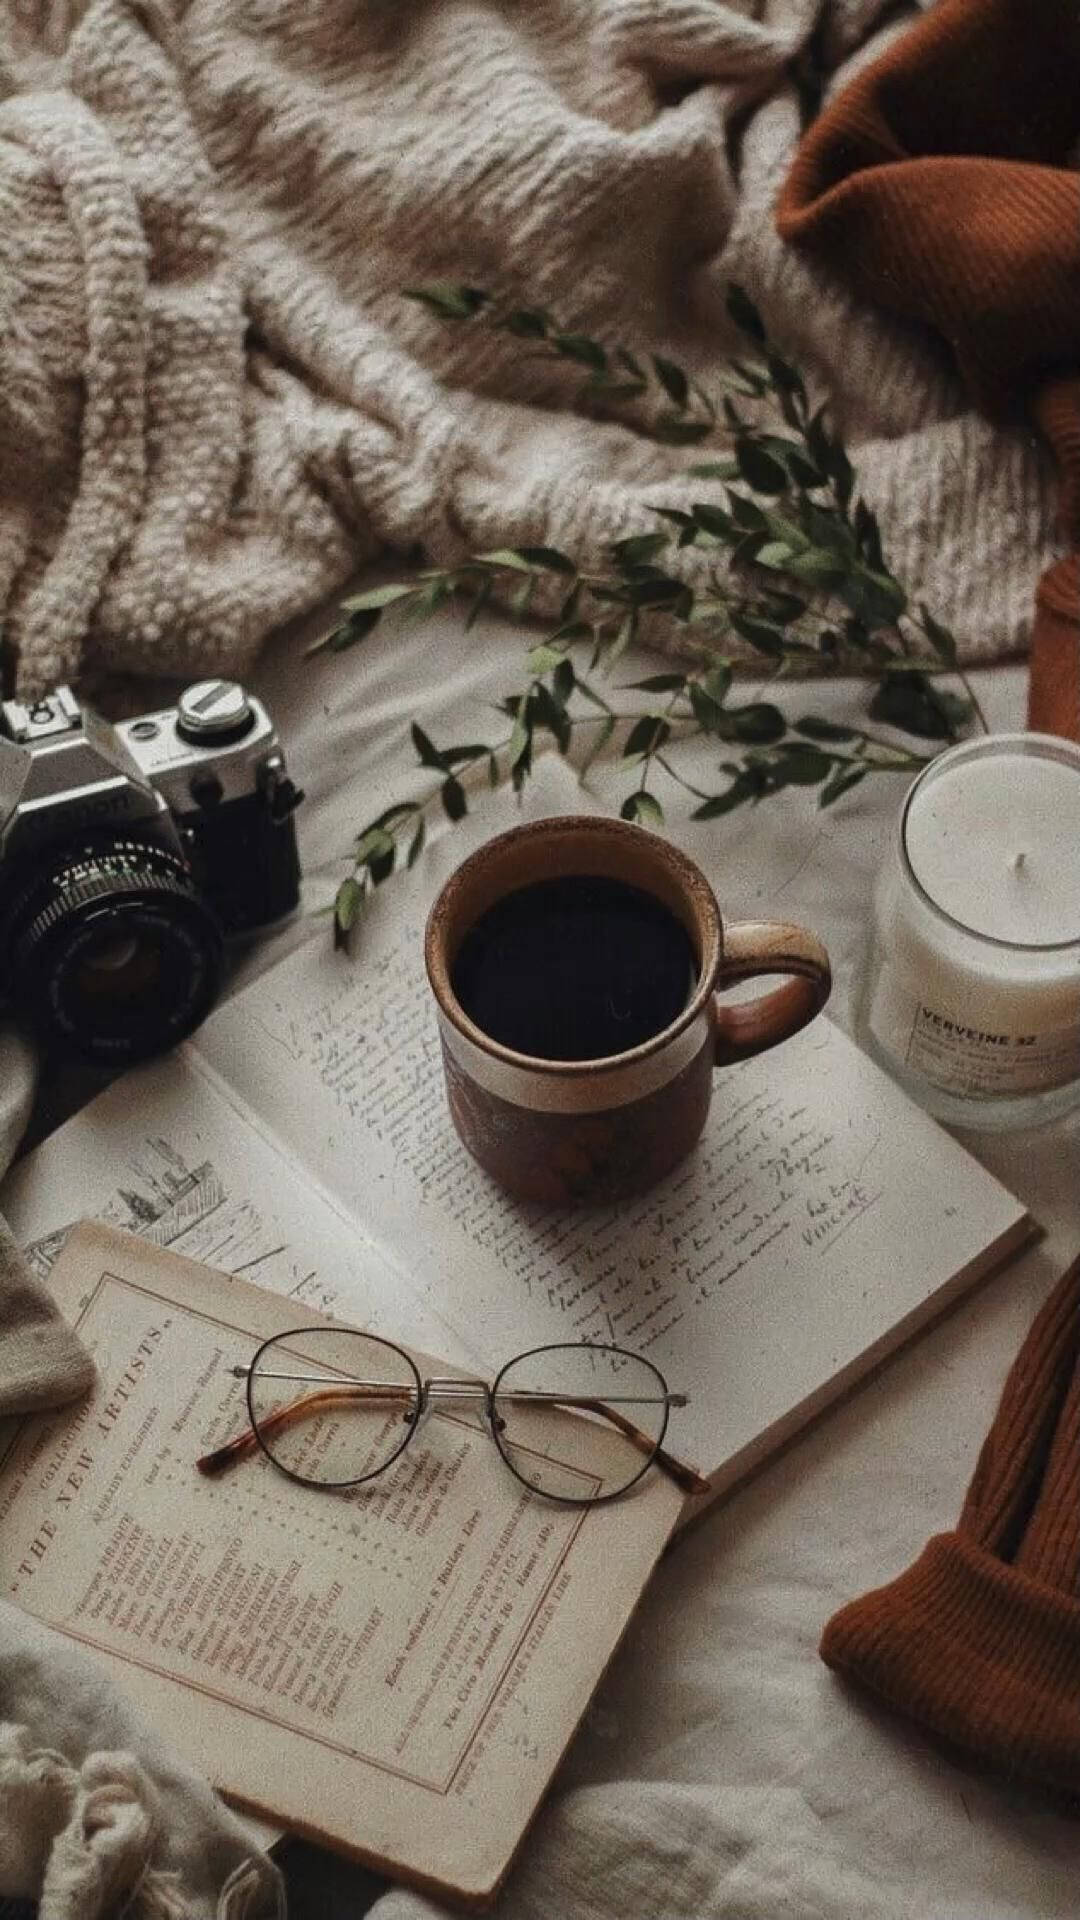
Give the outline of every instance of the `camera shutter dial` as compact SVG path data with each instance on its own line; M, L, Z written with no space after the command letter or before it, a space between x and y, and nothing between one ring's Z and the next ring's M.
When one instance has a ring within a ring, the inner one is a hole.
M213 679L196 683L186 688L179 698L176 725L181 737L195 745L207 747L219 746L241 738L253 728L256 716L245 689L238 683L229 680Z

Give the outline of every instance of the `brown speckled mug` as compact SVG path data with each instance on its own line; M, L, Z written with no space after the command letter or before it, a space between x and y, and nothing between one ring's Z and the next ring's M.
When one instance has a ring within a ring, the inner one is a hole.
M425 935L425 961L437 1008L450 1110L457 1131L469 1151L503 1188L524 1199L557 1206L606 1203L638 1195L673 1169L692 1150L704 1126L713 1090L714 1069L755 1055L790 1037L816 1016L828 998L831 980L828 956L818 939L801 927L771 922L724 923L705 874L684 853L646 829L607 818L566 815L516 827L483 845L451 875L432 907ZM468 1015L455 993L451 975L462 943L481 917L507 896L544 880L576 875L619 882L652 896L686 929L694 953L694 979L688 998L673 1020L629 1050L581 1060L550 1059L514 1050L494 1039ZM754 999L726 1006L716 997L730 986L758 975L785 975L786 983Z

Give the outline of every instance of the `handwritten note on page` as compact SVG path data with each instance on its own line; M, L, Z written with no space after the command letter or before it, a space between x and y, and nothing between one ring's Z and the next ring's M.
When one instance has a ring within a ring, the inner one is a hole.
M433 1006L422 968L422 932L428 901L464 849L442 845L405 886L381 889L365 918L355 960L333 953L325 936L300 949L215 1015L196 1039L196 1053L408 1270L424 1304L493 1365L534 1344L569 1339L607 1340L648 1353L692 1403L680 1423L679 1444L712 1474L841 1384L974 1274L992 1244L1001 1254L1029 1232L1023 1207L824 1018L770 1055L718 1073L712 1110L700 1148L667 1181L634 1204L606 1211L548 1212L508 1200L459 1144L448 1115Z

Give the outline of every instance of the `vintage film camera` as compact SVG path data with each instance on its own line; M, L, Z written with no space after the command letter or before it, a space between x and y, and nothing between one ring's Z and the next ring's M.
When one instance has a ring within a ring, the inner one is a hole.
M264 933L291 914L298 904L300 875L293 813L302 797L289 778L273 724L261 702L234 681L209 680L187 687L175 707L111 726L62 686L30 704L0 702L0 1008L32 1024L43 1041L97 1061L119 1065L163 1051L191 1032L212 1008L220 989L227 940Z

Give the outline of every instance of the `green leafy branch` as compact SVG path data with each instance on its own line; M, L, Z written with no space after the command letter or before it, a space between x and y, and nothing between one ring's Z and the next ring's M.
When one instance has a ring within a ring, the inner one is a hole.
M823 405L813 406L801 375L770 343L761 316L741 288L729 289L728 310L747 342L746 357L730 361L732 386L716 404L687 373L666 357L637 355L564 330L543 309L503 307L478 288L440 285L411 293L446 322L493 326L583 370L582 396L590 403L648 402L654 410L643 432L687 446L719 430L730 440L729 457L688 467L687 480L708 482L711 497L651 509L658 525L613 543L598 570L584 571L571 556L546 546L494 550L351 597L342 603L342 620L311 649L338 651L362 641L387 614L424 616L453 596L463 601L467 629L492 600L523 616L538 595L554 610L546 637L528 651L528 683L498 703L507 731L495 741L439 748L415 725L412 742L429 782L421 797L393 806L362 830L335 904L335 934L344 941L368 893L392 872L402 851L410 866L422 846L428 813L439 806L453 822L468 810L468 786L481 762L494 786L504 765L517 792L531 773L536 737L544 734L586 774L595 758L611 746L634 781L620 808L623 818L662 825L657 770L695 802L693 818L711 819L794 786L817 788L820 805L832 806L872 772L915 770L930 758L870 731L809 714L792 723L769 701L734 702L731 645L737 641L767 662L770 678L811 666L855 667L874 678L868 718L926 741L945 744L982 713L958 664L955 638L921 601L915 607L888 562L878 519L858 491L854 469ZM617 709L600 689L630 645L651 635L658 620L666 623L694 665L626 685L637 704ZM680 743L702 735L723 744L723 785L711 792L690 783L677 762ZM966 698L940 683L947 674L960 679Z

